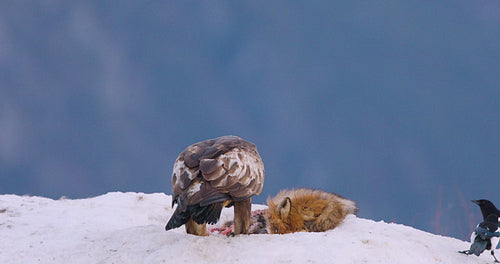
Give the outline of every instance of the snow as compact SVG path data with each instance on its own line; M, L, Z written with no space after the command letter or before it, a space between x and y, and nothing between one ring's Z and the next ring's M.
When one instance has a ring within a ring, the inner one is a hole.
M0 195L0 263L267 263L449 263L493 263L493 259L487 251L480 256L467 256L456 251L470 248L470 243L452 238L435 235L406 226L392 223L378 222L349 215L341 225L333 230L321 233L298 233L282 235L246 235L228 237L215 233L205 238L186 234L183 227L166 232L164 226L172 213L171 196L160 193L151 194L114 192L93 198L72 200L66 199L55 200L40 197L9 195ZM218 225L232 218L232 208L224 210ZM253 209L264 209L264 205L254 205Z

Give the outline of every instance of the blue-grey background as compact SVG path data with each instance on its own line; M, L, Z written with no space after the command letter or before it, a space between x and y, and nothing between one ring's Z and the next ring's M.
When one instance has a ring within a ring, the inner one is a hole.
M500 169L500 1L494 1L259 1L5 1L0 4L0 193L29 194L50 197L84 198L114 191L163 192L170 194L170 176L174 160L185 147L195 142L228 134L240 136L257 144L266 168L264 193L253 201L262 204L282 188L311 187L338 193L358 202L361 217L402 223L432 232L467 239L472 228L481 219L479 209L469 200L487 198L500 205L499 173Z

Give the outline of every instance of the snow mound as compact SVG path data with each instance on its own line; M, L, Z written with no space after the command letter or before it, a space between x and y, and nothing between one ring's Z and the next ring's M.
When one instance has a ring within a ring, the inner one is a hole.
M172 213L171 197L164 194L122 193L115 192L92 198L75 200L65 199L55 200L39 197L8 195L0 195L0 263L205 263L385 263L493 263L493 259L487 251L479 257L460 254L456 251L470 248L470 243L421 231L404 225L390 223L378 222L349 215L341 225L333 230L321 233L298 233L282 235L243 235L235 237L227 237L216 234L206 237L199 237L186 234L183 227L166 232L164 226ZM232 218L232 208L223 210L220 223ZM264 205L254 205L253 209L264 209Z

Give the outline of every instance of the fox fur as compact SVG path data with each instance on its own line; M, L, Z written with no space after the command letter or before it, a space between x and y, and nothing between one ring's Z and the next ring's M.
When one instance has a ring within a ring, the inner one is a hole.
M266 215L269 222L269 231L273 234L281 234L298 232L302 231L309 232L321 232L335 228L341 223L348 214L357 214L358 210L355 202L336 194L317 190L302 188L301 189L283 190L278 193L274 198L267 198L268 208Z

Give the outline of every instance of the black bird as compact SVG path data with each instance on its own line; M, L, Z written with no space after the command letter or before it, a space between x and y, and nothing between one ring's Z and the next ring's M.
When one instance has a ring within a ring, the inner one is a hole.
M483 220L486 220L486 217L490 215L490 214L494 214L498 216L500 216L500 210L497 209L493 203L488 200L482 199L480 200L472 200L473 203L477 204L480 208L483 218Z
M496 263L500 263L494 255L494 251L499 241L500 232L497 232L499 226L498 215L491 214L486 217L486 219L477 226L473 234L473 241L471 245L469 250L460 251L458 252L463 253L469 255L473 254L478 256L485 250L490 250L493 257Z

